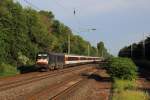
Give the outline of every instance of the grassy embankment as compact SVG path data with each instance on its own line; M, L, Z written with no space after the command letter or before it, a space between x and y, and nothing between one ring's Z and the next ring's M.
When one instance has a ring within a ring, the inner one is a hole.
M113 58L109 63L108 67L106 68L108 72L113 79L113 91L112 100L150 100L149 97L148 93L144 92L145 91L138 90L136 81L137 75L137 68L136 66L131 59L125 58Z
M0 77L3 77L14 76L18 74L22 74L27 73L34 72L38 70L34 65L35 64L30 64L18 67L15 67L9 64L2 63L1 65L0 63Z
M12 76L18 74L19 74L19 72L16 67L10 66L12 65L2 63L1 65L0 63L0 77Z
M150 100L149 97L148 93L147 93L143 91L138 90L137 88L137 84L135 80L130 81L132 80L124 80L118 79L120 80L116 79L113 84L113 95L112 100Z

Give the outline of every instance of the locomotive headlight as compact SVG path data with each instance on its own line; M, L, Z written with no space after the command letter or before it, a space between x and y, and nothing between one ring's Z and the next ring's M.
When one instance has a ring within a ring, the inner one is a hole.
M37 59L36 63L39 64L46 64L47 66L48 62L48 59Z

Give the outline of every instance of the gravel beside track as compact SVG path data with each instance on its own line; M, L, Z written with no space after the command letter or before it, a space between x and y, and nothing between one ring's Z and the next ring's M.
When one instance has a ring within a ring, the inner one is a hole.
M110 77L106 74L105 70L99 69L101 70L99 70L94 73L92 73L84 77L84 79L80 81L76 84L62 92L53 98L52 100L110 100L111 90L111 82ZM49 99L45 99L43 100L47 100Z

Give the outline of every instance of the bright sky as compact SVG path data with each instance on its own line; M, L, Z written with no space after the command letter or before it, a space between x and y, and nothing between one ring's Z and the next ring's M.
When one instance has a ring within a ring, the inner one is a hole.
M53 12L56 18L72 29L74 33L79 35L90 42L92 45L96 46L97 42L102 41L104 42L107 48L113 55L117 55L120 49L125 46L130 44L131 43L140 41L143 37L142 33L149 33L150 31L150 0L27 0L42 10L51 11ZM24 6L31 6L22 0L16 0L14 1L18 1ZM90 28L96 28L96 31L88 31L88 29L92 29ZM73 15L73 12L75 8L76 10L76 16Z

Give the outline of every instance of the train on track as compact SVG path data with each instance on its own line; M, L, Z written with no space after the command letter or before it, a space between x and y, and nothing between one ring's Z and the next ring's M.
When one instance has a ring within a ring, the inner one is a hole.
M40 70L44 70L44 71L57 69L61 69L63 68L72 66L81 64L94 63L102 61L104 59L101 57L97 57L85 56L73 55L63 54L55 53L39 52L36 57L36 68L38 68Z

